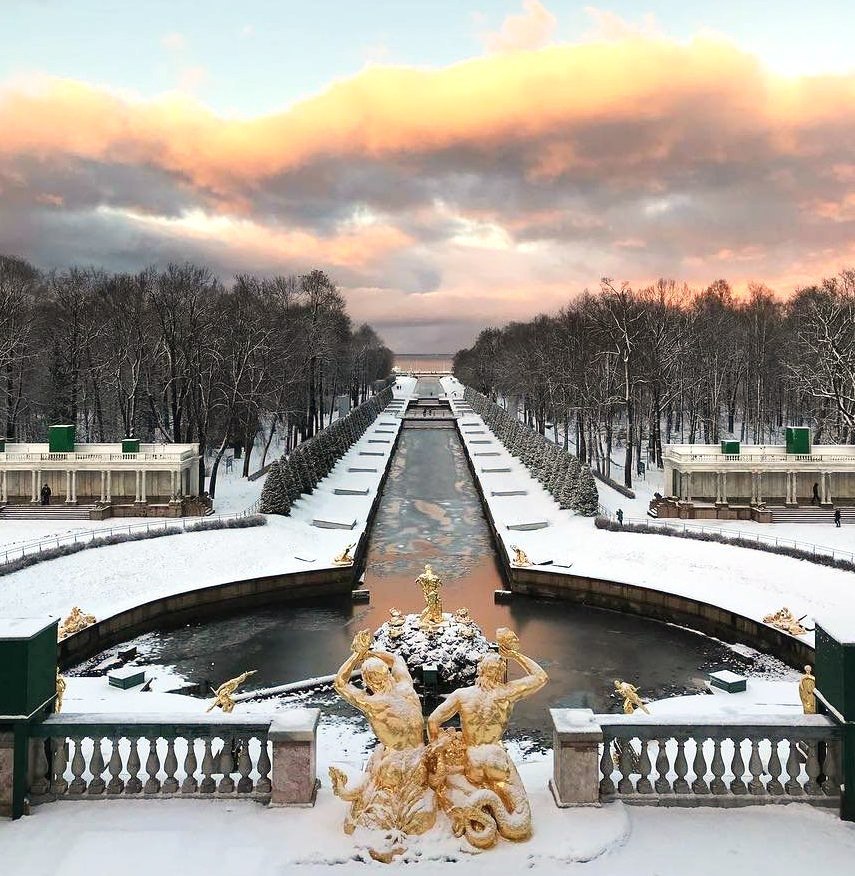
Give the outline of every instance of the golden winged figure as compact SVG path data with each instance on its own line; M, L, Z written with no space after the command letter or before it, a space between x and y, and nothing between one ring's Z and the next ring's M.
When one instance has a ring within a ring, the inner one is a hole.
M223 683L215 690L212 689L216 698L206 710L206 713L219 706L224 713L230 713L234 710L235 704L233 696L239 686L247 680L250 676L255 674L257 670L243 672L238 676Z

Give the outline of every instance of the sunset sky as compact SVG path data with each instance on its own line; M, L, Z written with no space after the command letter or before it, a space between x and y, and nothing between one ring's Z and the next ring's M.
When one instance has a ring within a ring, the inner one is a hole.
M353 319L370 321L397 351L451 351L470 342L480 328L556 308L604 275L640 284L668 275L700 287L722 276L741 289L750 280L764 281L780 294L855 263L855 15L851 0L804 2L628 0L595 7L567 0L316 0L296 3L285 0L0 0L0 253L23 256L43 268L93 264L124 271L186 258L207 263L226 279L237 272L290 273L322 266L342 286Z

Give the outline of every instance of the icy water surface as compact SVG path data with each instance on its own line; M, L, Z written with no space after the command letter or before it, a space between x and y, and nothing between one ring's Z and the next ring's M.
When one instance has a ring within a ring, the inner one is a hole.
M493 591L504 587L490 536L456 431L450 429L404 429L371 535L366 566L366 585L372 594L370 605L354 605L346 598L280 606L139 637L136 641L148 664L171 666L191 683L216 683L250 667L259 670L248 690L334 673L349 651L350 640L359 629L379 627L393 605L406 613L423 609L422 594L414 579L429 561L444 582L442 597L446 612L465 605L489 639L501 625L518 632L525 652L546 668L551 682L542 692L516 706L512 726L518 735L544 737L548 707L573 706L613 712L621 706L611 693L614 678L629 679L647 696L656 698L702 688L706 671L723 666L746 671L762 671L769 663L740 655L716 640L662 623L556 601L517 597L508 605L494 605ZM329 709L330 697L321 696L318 702Z

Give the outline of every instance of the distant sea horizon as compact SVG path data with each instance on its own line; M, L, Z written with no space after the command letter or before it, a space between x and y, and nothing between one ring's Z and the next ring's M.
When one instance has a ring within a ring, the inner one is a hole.
M394 366L403 371L451 371L454 353L394 353Z

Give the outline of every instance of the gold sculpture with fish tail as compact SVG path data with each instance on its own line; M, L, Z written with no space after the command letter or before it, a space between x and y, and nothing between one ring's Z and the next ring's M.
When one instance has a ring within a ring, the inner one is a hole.
M216 690L212 690L216 698L208 708L205 713L210 712L215 708L219 706L224 713L230 713L234 710L235 702L232 695L236 692L237 688L251 676L255 674L258 670L253 670L244 672L240 675L221 684Z
M379 742L372 753L362 776L352 784L341 769L329 767L334 794L351 804L343 826L346 833L360 832L367 835L365 840L372 858L388 863L405 850L406 836L421 834L433 827L436 819L436 796L429 784L421 705L406 664L401 657L387 652L371 650L372 636L369 630L363 630L354 636L350 656L340 668L334 680L334 686L339 695L365 715ZM352 673L361 666L365 689L358 688L351 681Z
M517 841L529 838L532 830L530 805L523 784L502 742L502 738L515 704L539 691L548 681L547 673L533 660L521 653L518 636L509 629L501 628L496 631L499 653L489 653L480 659L475 685L452 692L429 716L427 723L432 762L431 783L436 789L440 805L451 820L455 835L464 837L476 848L485 849L494 846L500 836ZM511 681L506 680L509 659L520 665L526 675ZM461 731L443 729L441 725L459 714Z
M416 583L420 585L425 599L426 606L421 615L421 622L423 626L437 626L444 622L442 602L440 591L442 584L441 579L434 573L430 564L426 564L423 573L416 578Z
M337 565L353 565L354 559L350 552L355 546L355 544L351 544L346 546L342 552L333 559L333 563Z

